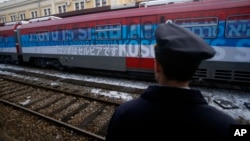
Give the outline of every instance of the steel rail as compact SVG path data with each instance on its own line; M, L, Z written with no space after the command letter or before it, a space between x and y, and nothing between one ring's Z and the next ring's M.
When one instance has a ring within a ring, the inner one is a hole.
M4 103L9 105L23 110L32 114L36 115L45 119L56 123L64 126L67 128L71 129L84 134L88 136L92 137L101 141L104 141L105 139L105 137L100 136L96 134L90 132L74 126L70 125L58 120L52 118L39 113L29 109L15 104L2 99L0 99L0 102Z

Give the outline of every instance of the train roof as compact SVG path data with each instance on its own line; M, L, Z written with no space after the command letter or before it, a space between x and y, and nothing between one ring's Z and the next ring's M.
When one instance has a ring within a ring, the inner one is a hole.
M0 26L0 32L3 31L9 30L13 30L14 29L14 25L10 26Z
M40 22L44 21L53 20L62 19L62 18L54 16L50 16L46 17L43 17L31 19L27 22L31 23L36 22Z
M42 27L44 26L59 25L72 23L92 21L98 20L97 21L108 19L113 19L127 17L132 17L148 15L152 15L164 13L186 12L197 11L206 10L219 9L235 7L239 7L250 6L250 1L248 0L208 0L204 1L199 1L183 3L173 4L169 4L158 6L149 7L141 8L128 9L124 10L114 11L105 12L92 14L84 15L77 16L65 18L49 21L39 22L27 24L22 26L21 29L29 28Z
M194 2L194 0L154 0L150 1L144 1L139 3L139 7L143 7L154 6L168 4L174 4L181 3L190 2Z
M21 25L29 23L26 21L18 21L16 22L12 22L6 23L0 26L0 31L14 30L15 29L17 25Z

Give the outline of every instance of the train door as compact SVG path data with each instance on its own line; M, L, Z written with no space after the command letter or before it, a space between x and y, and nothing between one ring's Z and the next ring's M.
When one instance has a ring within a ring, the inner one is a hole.
M126 60L126 64L127 68L132 69L144 69L148 70L153 68L154 58L153 60L154 56L153 46L155 43L155 39L154 32L156 28L156 16L147 16L143 17L139 17L127 18L126 21L126 31L125 44L127 53Z
M15 38L15 42L17 57L17 61L20 63L22 63L22 59L23 61L22 56L22 50L20 42L20 31L21 30L17 29L15 31L14 29Z
M136 69L140 67L140 56L141 52L140 45L140 17L134 17L132 18L127 18L126 21L126 29L125 33L126 33L124 38L124 42L126 49L126 65L128 69Z
M157 25L156 24L156 16L143 16L145 17L141 17L141 24L140 22L141 28L141 43L140 50L141 48L140 55L140 68L148 70L149 68L149 70L153 69L154 65L154 51L155 39L155 35L154 33Z

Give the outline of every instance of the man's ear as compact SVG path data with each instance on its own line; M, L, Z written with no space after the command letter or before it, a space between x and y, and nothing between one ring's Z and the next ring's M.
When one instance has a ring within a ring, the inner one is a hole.
M160 63L155 59L154 65L155 73L160 73L162 71Z
M155 58L154 63L154 68L155 78L157 82L159 82L160 76L162 72L162 69L160 64Z

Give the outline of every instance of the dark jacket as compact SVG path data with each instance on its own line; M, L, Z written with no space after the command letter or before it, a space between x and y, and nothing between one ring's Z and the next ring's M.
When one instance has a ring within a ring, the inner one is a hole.
M120 105L116 110L112 118L111 119L106 138L106 141L130 141L134 140L141 141L152 140L152 141L179 140L205 140L209 139L226 141L229 136L229 124L238 124L233 118L211 106L210 107L203 97L200 91L189 89L174 88L162 86L149 86L147 90L138 98Z

